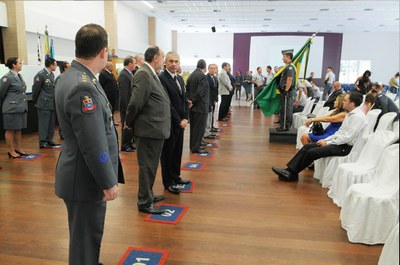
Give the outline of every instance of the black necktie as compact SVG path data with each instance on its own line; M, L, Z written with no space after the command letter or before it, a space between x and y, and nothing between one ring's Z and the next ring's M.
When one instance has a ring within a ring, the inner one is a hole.
M179 93L182 94L182 91L179 83L177 79L177 78L176 74L174 77L174 80L178 88Z
M214 87L216 87L216 83L215 76L212 76L212 80L213 80Z

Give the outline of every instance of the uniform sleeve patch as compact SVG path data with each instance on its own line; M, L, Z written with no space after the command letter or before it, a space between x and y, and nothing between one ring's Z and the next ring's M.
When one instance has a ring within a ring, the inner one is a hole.
M97 105L94 101L90 96L85 96L81 98L82 104L82 112L86 113L90 113L95 111L97 107Z
M4 77L2 80L2 82L6 83L8 79L6 78L8 77Z
M107 152L103 152L99 154L98 159L100 163L101 164L103 164L107 163L108 159L109 161L109 156Z

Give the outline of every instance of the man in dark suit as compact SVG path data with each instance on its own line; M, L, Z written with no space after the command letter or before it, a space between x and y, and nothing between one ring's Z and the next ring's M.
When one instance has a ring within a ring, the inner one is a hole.
M102 71L99 76L99 81L103 89L106 94L107 98L110 103L112 107L112 112L114 116L114 112L116 105L116 101L118 97L118 84L112 72L114 69L114 64L111 62L107 62L106 66Z
M111 108L107 103L105 94L95 75L101 72L107 61L108 34L101 26L94 24L89 24L82 27L77 33L75 39L75 51L76 59L72 62L71 67L58 82L55 94L55 101L59 123L64 133L65 142L56 167L55 190L56 195L63 199L67 207L70 236L69 255L69 265L83 264L88 265L99 265L100 249L105 222L106 202L115 199L118 195L118 150L117 135L113 123Z
M209 86L205 75L206 69L206 63L204 59L200 59L197 64L197 68L191 73L187 81L187 85L188 97L193 105L190 111L190 149L192 153L208 153L205 150L200 148L203 136L205 131L209 109Z
M323 107L329 107L330 110L334 109L334 103L336 100L337 96L340 96L338 95L343 94L343 89L342 91L341 85L339 81L335 81L333 84L333 92L329 95L327 100L324 104Z
M163 184L166 190L174 194L179 194L181 189L176 185L183 184L189 184L190 180L185 180L180 177L180 173L182 154L183 149L184 131L188 124L189 108L189 103L187 99L186 91L183 79L177 72L180 64L180 59L178 54L174 52L166 53L165 64L166 69L160 74L160 80L168 94L171 102L171 135L164 143L161 158L162 174Z
M157 73L163 68L164 54L162 50L157 47L149 47L145 53L145 64L135 74L132 85L132 95L128 104L126 122L128 127L133 128L137 149L137 159L139 167L138 211L153 214L161 214L165 211L154 206L154 202L163 200L165 196L154 196L153 189L154 182L163 145L165 139L169 138L171 129L171 117L169 96L158 78Z
M61 146L53 141L54 132L55 124L55 115L54 94L55 88L54 81L55 81L53 72L57 69L57 63L55 59L51 58L47 58L45 61L45 68L38 72L34 79L32 90L32 98L34 103L38 110L38 119L39 141L39 148L60 148Z
M133 138L132 130L127 127L125 122L126 118L127 107L131 96L131 86L133 78L132 72L135 66L132 56L129 56L124 59L124 69L120 73L118 77L118 81L120 98L120 112L122 127L121 151L132 152L136 150L136 148L133 144L134 141Z
M382 93L383 87L380 83L374 83L372 86L372 92L376 92L375 100L374 104L371 109L380 109L382 110L377 119L377 122L374 129L375 130L378 124L381 117L385 114L389 112L394 112L398 114L396 120L398 120L400 114L399 113L399 109L393 101L388 97Z
M208 127L210 132L219 132L220 130L214 127L214 115L216 103L218 102L218 79L216 75L217 69L217 65L215 64L210 64L208 67L208 72L206 76L209 84L210 89L209 96L209 102L211 110L211 113L209 113L208 121L211 124L207 124L207 128ZM216 137L212 137L210 138L214 138Z
M143 55L139 54L137 55L133 58L135 63L135 66L133 71L132 72L134 76L136 72L136 71L143 66L144 62L144 58Z

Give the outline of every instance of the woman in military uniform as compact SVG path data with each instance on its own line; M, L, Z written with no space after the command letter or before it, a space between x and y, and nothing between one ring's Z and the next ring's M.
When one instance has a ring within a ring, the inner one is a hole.
M9 151L8 154L9 158L19 158L24 155L28 155L21 149L21 129L28 127L27 126L27 116L28 106L26 96L26 84L22 77L19 73L22 69L23 63L22 59L15 57L10 57L7 61L6 65L10 70L6 75L1 78L0 83L0 104L2 108L3 122L6 142L9 147Z

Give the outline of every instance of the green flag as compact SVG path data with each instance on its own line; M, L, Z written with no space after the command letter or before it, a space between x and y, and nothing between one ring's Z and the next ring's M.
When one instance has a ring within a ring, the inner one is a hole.
M270 83L266 86L263 89L260 93L256 98L257 102L265 116L269 116L275 113L279 112L281 107L279 87L279 82L281 75L283 71L289 64L280 69L274 76ZM304 75L306 75L306 72L308 61L309 52L312 41L312 39L315 35L314 33L306 42L303 47L299 50L293 58L292 63L296 68L296 75L295 80L296 84L299 77L300 70L302 62L304 55L306 55L305 68Z

